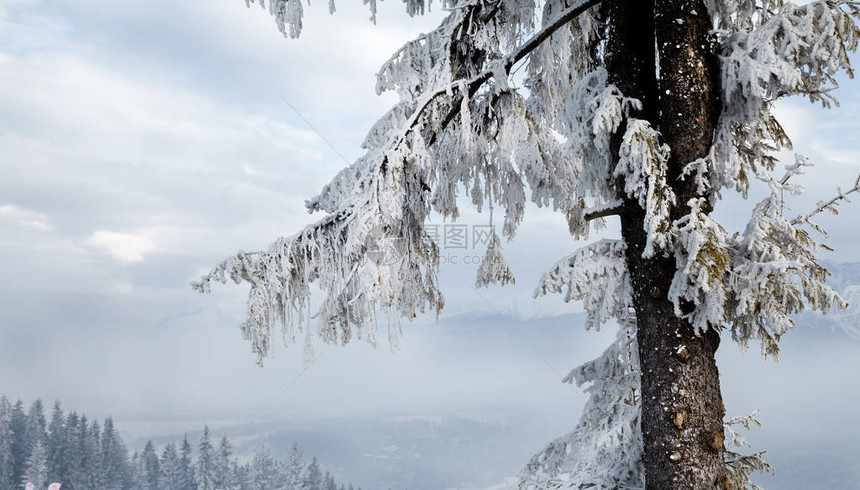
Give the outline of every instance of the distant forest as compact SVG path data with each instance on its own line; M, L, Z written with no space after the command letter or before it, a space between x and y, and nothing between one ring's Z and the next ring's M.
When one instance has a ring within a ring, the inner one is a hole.
M207 426L195 448L186 437L180 442L166 444L159 452L149 440L143 450L130 455L111 418L106 418L101 425L76 412L64 413L58 400L54 405L50 421L46 420L42 400L36 400L27 410L19 399L13 406L4 394L0 400L0 489L22 489L28 481L33 483L37 490L43 490L52 482L62 483L62 490L338 490L355 489L352 485L338 485L330 474L321 468L315 456L308 463L295 443L282 460L275 457L268 445L263 444L248 462L240 463L233 453L233 447L226 435L214 441Z

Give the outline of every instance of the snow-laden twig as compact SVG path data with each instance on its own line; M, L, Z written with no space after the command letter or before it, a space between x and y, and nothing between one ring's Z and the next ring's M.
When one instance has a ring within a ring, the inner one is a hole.
M859 175L851 188L845 191L837 187L836 196L826 201L820 201L814 209L808 213L798 216L791 220L791 225L807 224L811 226L817 231L827 236L826 231L812 221L813 217L823 212L828 211L834 214L838 214L838 206L845 202L850 202L849 195L856 193L860 193L860 175Z

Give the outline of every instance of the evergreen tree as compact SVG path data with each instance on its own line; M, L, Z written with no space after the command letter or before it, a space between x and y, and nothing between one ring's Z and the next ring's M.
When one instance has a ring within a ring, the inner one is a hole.
M234 465L231 458L232 454L232 446L226 435L223 435L219 445L218 451L216 455L216 486L221 490L233 490L236 486L236 482L234 472Z
M238 464L234 465L234 480L236 483L236 488L239 490L257 490L253 482L251 469L249 463L244 464Z
M47 438L48 442L46 447L47 457L48 476L51 482L59 482L66 473L63 457L66 438L64 424L64 414L62 410L60 401L56 400L53 408L51 418L48 428L48 433Z
M88 443L90 436L91 428L86 414L81 414L78 423L78 437L76 449L79 459L79 464L75 469L77 482L76 489L81 490L89 490L90 466L93 463L91 459L93 455L89 452Z
M112 417L105 418L101 439L101 469L102 475L100 479L103 485L105 490L121 490L126 484L130 478L130 472L127 450L115 428Z
M197 486L199 490L215 490L217 477L215 451L210 438L210 433L208 426L204 426L204 430L198 447L197 474Z
M27 417L24 410L24 404L20 399L16 401L11 413L10 427L12 432L11 446L11 450L13 458L12 471L12 476L11 478L13 482L20 482L22 478L26 463L26 459L29 454L26 450L26 441L25 437L27 421Z
M145 488L147 490L159 490L159 482L160 476L158 456L155 451L154 446L151 440L148 440L145 445L143 453L141 454Z
M182 490L197 490L196 478L192 456L192 447L188 440L186 435L183 440L180 457L180 464L182 476Z
M279 469L278 464L272 453L271 449L267 443L264 443L255 453L251 463L250 471L253 490L292 490L296 487L283 486L284 477L282 472Z
M26 461L24 473L22 477L22 486L29 482L35 485L35 489L41 489L46 487L47 481L47 456L42 441L37 439L31 453Z
M82 490L85 479L83 474L82 446L82 435L80 422L80 418L76 412L71 411L66 418L65 427L65 439L63 445L63 466L66 472L60 477L60 481L63 485L63 490Z
M130 460L130 467L129 490L148 490L148 483L146 469L145 458L135 450Z
M296 442L291 446L284 464L284 476L287 490L302 490L304 479L304 462L302 453Z
M324 490L324 477L316 457L314 456L310 464L307 466L303 480L304 490Z
M327 471L326 471L324 479L324 483L323 488L326 490L338 490L334 477Z
M160 490L182 490L183 480L183 473L179 454L174 443L168 443L162 453L159 466L160 468Z
M86 433L83 443L82 462L86 479L85 482L86 488L94 490L100 490L105 489L103 466L100 444L101 444L101 429L97 421L93 421Z
M28 455L32 453L34 448L39 441L45 449L46 425L46 420L44 414L44 408L41 400L37 399L31 405L28 411L24 439L24 449Z
M13 479L14 455L12 451L13 435L11 424L12 412L12 407L5 395L0 398L0 488L12 488L15 484Z

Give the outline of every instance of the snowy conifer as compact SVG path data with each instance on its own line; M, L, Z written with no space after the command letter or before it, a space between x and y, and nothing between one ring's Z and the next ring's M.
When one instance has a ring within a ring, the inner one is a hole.
M24 449L27 454L31 454L37 443L41 442L44 450L47 424L44 414L44 408L41 400L37 399L30 405L27 416L24 438Z
M82 485L84 481L84 477L82 471L82 458L81 447L82 436L79 415L73 411L67 415L65 425L65 440L63 444L63 457L65 473L59 478L64 484L70 487L75 488Z
M267 443L264 443L255 453L250 465L250 477L254 490L280 490L284 489L289 490L293 488L286 482L283 474L279 469L277 460L273 456L271 449Z
M151 440L148 440L141 455L143 474L143 480L146 490L159 490L160 470L158 457L153 444Z
M303 490L324 490L324 477L316 456L314 456L305 471L305 475L303 481Z
M14 455L12 451L12 446L13 434L11 425L12 411L12 407L5 394L0 397L0 488L9 488L15 485L13 478Z
M852 0L814 1L800 6L782 1L690 0L443 0L450 13L438 28L406 44L383 65L377 77L377 91L395 90L401 100L372 127L364 144L367 152L306 203L309 210L325 213L317 222L259 252L241 252L225 260L193 286L209 292L212 282L248 282L251 288L243 334L260 361L271 352L278 329L290 345L305 328L305 353L309 356L314 335L329 343L346 343L356 334L375 344L378 315L411 318L425 311L439 312L445 302L437 286L439 247L423 226L432 212L456 220L463 193L477 207L501 210L501 236L513 239L529 201L563 214L572 237L585 239L608 218L618 216L621 238L593 243L559 263L540 286L548 291L566 288L570 297L584 302L592 326L614 318L622 325L621 339L635 331L639 362L620 363L618 356L634 344L618 342L574 379L592 383L589 410L572 435L531 462L526 480L545 477L570 487L645 480L649 488L727 488L724 413L715 356L723 332L743 346L757 340L765 356L777 356L779 338L795 325L791 316L807 308L825 312L845 303L825 282L828 272L816 259L815 214L832 208L860 186L796 218L783 215L782 199L803 190L796 179L811 163L802 156L780 171L776 154L792 145L772 111L777 100L798 95L829 106L839 72L851 73L848 54L858 48L860 4ZM745 197L757 186L768 195L752 208L749 224L741 230L729 230L710 213L730 191ZM514 282L498 240L493 239L476 283ZM294 0L272 0L268 7L285 35L296 37L302 29L303 7ZM627 398L609 397L610 386L640 377L638 415ZM576 441L600 441L601 445L578 462L560 447ZM394 240L404 245L396 260L375 260L368 252ZM400 333L397 321L388 321L388 338L395 347ZM509 74L522 62L526 74L521 87ZM409 13L423 12L423 0L407 1ZM311 294L321 291L320 307L312 309ZM560 468L573 468L577 475L561 478ZM634 459L637 437L642 440L640 461ZM621 460L606 457L623 446ZM642 431L629 432L637 415Z
M12 465L12 473L11 480L14 482L20 482L25 468L27 458L29 454L26 450L26 439L25 435L26 431L27 419L23 403L19 398L12 408L10 418L10 428L12 432L12 437L10 446L13 458Z
M322 488L325 490L336 490L338 489L337 485L333 476L327 471L324 478L324 485Z
M211 440L210 432L208 426L204 426L204 430L198 448L197 462L196 469L196 476L197 488L200 490L216 490L217 477L216 456L215 450Z
M45 450L41 440L37 440L29 456L26 461L25 470L22 479L22 484L31 483L37 488L41 489L47 487L47 459Z
M130 466L129 485L132 490L148 490L148 484L146 472L145 460L139 452L135 451L130 459Z
M182 483L181 490L197 490L196 479L192 456L192 447L185 435L181 448L180 457L180 464L182 471Z
M305 478L305 466L302 452L295 442L291 447L284 462L284 466L283 471L286 490L303 490Z
M116 430L112 417L105 418L102 432L100 448L101 452L101 469L102 475L100 479L103 485L105 490L121 490L129 476L128 457L127 449Z
M216 486L221 490L234 490L237 484L234 472L234 463L232 459L232 445L226 435L222 435L216 456Z
M179 453L177 452L175 444L171 443L166 445L163 451L159 462L160 472L159 486L161 490L182 490L183 476Z
M246 463L247 464L238 464L234 465L234 477L236 484L236 488L239 490L255 490L253 482L253 477L250 464Z
M103 463L100 446L102 438L100 426L97 421L93 421L89 428L84 441L83 456L83 461L86 477L86 488L99 489L106 489L106 484L104 480Z
M59 481L66 471L63 458L65 440L64 415L59 400L57 400L52 408L51 420L48 426L47 445L46 444L48 475L50 481Z

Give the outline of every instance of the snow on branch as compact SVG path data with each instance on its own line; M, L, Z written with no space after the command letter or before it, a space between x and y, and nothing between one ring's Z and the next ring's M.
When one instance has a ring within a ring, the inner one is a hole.
M486 255L479 268L476 280L476 287L486 287L490 284L498 284L502 285L511 284L515 284L515 279L501 251L501 243L499 238L494 229L492 229L491 236Z
M697 332L703 332L712 327L720 328L726 319L725 306L728 294L725 288L724 281L731 264L727 244L726 231L703 210L705 203L705 198L694 198L687 203L691 211L674 223L672 233L677 239L678 247L675 252L677 269L669 291L669 299L673 302L676 315L688 318ZM686 303L695 305L691 313L683 313L683 307Z
M750 475L754 472L775 474L774 468L763 459L765 452L763 451L747 455L738 452L732 449L727 449L725 453L727 487L732 490L764 490L750 480ZM735 429L736 425L742 427L748 431L755 427L763 426L756 418L758 410L747 416L734 417L725 421L724 426L725 439L730 447L741 448L749 446L748 442Z
M620 128L623 121L634 110L642 109L639 100L626 97L613 85L608 82L608 74L604 68L598 67L574 83L555 117L554 127L565 139L559 158L554 159L552 178L555 186L555 208L565 211L571 235L577 238L587 237L589 232L589 212L599 212L620 202L612 183L611 178L617 167L610 149L610 136ZM586 201L593 202L591 208L586 208Z
M433 208L444 213L453 203L439 197L441 179L446 173L440 150L431 150L428 136L444 135L455 114L465 107L478 109L475 125L493 143L480 159L489 193L506 209L505 234L510 238L523 213L523 174L542 161L541 147L550 147L549 136L529 120L524 101L511 91L487 91L476 97L477 91L494 77L506 76L511 67L550 37L552 33L600 0L583 0L560 13L559 17L505 57L493 66L468 79L453 80L396 106L373 128L367 140L368 151L359 161L342 171L320 195L307 203L309 210L323 210L330 214L295 235L275 241L266 251L235 254L192 285L198 292L210 292L212 282L249 282L248 316L241 328L259 362L275 348L272 341L279 324L286 343L294 344L298 333L304 329L306 362L311 357L312 319L316 324L316 334L327 342L349 342L355 329L375 345L377 314L388 318L389 343L396 348L400 336L396 317L412 318L426 310L438 312L445 303L437 286L438 248L424 231L424 222ZM447 49L461 36L469 35L456 20L471 15L468 1L450 14L454 21L443 24L441 35L448 36ZM484 271L483 280L513 281L498 246L488 249L493 270ZM292 0L277 0L278 19L296 28ZM443 78L456 75L439 58L428 65ZM322 304L311 303L314 291L322 291ZM475 130L466 126L460 132Z
M769 196L757 204L744 233L735 237L729 245L731 269L727 277L727 288L730 292L727 308L733 338L745 348L750 340L759 340L762 344L762 355L777 357L779 351L777 343L782 335L795 325L792 316L809 308L826 313L832 307L845 308L845 301L825 283L829 273L817 260L814 254L820 246L801 226L805 221L788 219L782 215L782 192L787 186L788 178L781 181L770 180L771 192ZM789 166L789 174L796 174L810 162L799 156L798 164ZM801 188L793 187L789 191L800 192Z
M627 317L632 303L632 289L624 255L626 247L622 241L604 239L584 247L558 261L555 266L543 275L534 294L535 298L550 293L564 293L564 299L567 303L572 300L582 301L587 314L586 328L598 328L611 318L622 319Z
M744 26L738 30L718 32L717 39L721 46L722 99L723 105L721 119L716 132L713 154L708 157L709 163L697 172L697 178L707 180L707 186L715 192L724 187L733 187L746 193L750 176L762 177L765 170L771 170L776 166L775 150L791 147L791 142L770 110L774 101L784 96L803 95L828 107L835 100L829 92L837 85L836 76L841 70L853 77L848 53L857 49L860 32L854 18L860 18L859 3L852 1L826 1L821 0L798 6L792 3L768 2L750 13L733 2L722 16L736 19ZM736 2L753 5L758 2Z
M671 227L670 212L676 201L675 193L667 181L667 175L670 150L668 146L659 142L657 133L648 122L640 119L630 118L627 122L627 128L622 138L617 165L613 173L614 177L621 178L624 183L624 190L628 197L637 201L645 213L644 227L647 234L647 243L642 257L650 257L669 248Z
M268 7L269 14L274 17L279 30L285 37L298 38L303 27L304 10L301 0L269 0ZM424 13L428 3L432 5L432 0L404 0L407 13L411 16ZM371 14L370 20L375 24L377 12L377 0L362 0L368 7ZM328 10L330 14L334 14L336 10L335 0L328 0ZM451 0L441 0L442 6L453 6L458 2ZM266 8L266 0L257 0L261 7ZM245 0L246 6L250 8L255 0Z
M825 283L829 273L817 260L815 253L822 245L813 239L803 225L824 232L811 220L814 215L827 210L832 211L851 194L860 191L860 179L853 188L819 204L812 212L793 219L782 216L784 195L803 193L803 187L791 182L791 178L804 172L812 164L805 156L797 155L796 163L787 166L785 175L779 181L766 174L761 175L770 188L770 194L755 206L744 232L729 238L725 230L705 212L706 197L689 200L690 213L673 222L671 235L676 244L675 253L677 268L669 293L677 315L688 318L696 330L731 328L733 339L745 349L751 340L759 340L763 357L778 356L780 337L796 325L792 317L808 308L827 313L832 307L845 308L845 301Z
M601 38L599 14L595 6L573 19L562 28L555 32L552 37L536 48L528 59L527 76L524 82L530 93L529 104L531 109L543 115L550 121L554 120L561 106L567 100L571 87L571 82L579 81L595 68L596 61L594 57ZM568 6L568 0L549 0L545 2L541 16L545 26Z
M837 195L831 199L826 201L820 201L815 209L805 214L798 216L791 221L792 225L807 224L826 237L827 235L824 229L812 221L813 217L826 211L830 212L833 214L838 214L838 206L844 202L850 202L849 196L854 193L860 193L860 175L858 175L853 187L844 192L841 188L837 188Z
M531 459L521 473L520 489L527 490L552 489L615 488L644 489L645 477L641 462L642 440L639 418L640 412L640 382L638 349L635 320L628 316L621 321L615 342L608 347L601 356L574 369L564 381L569 383L575 380L578 385L591 384L585 390L588 397L579 421L572 432L549 443L547 447Z

